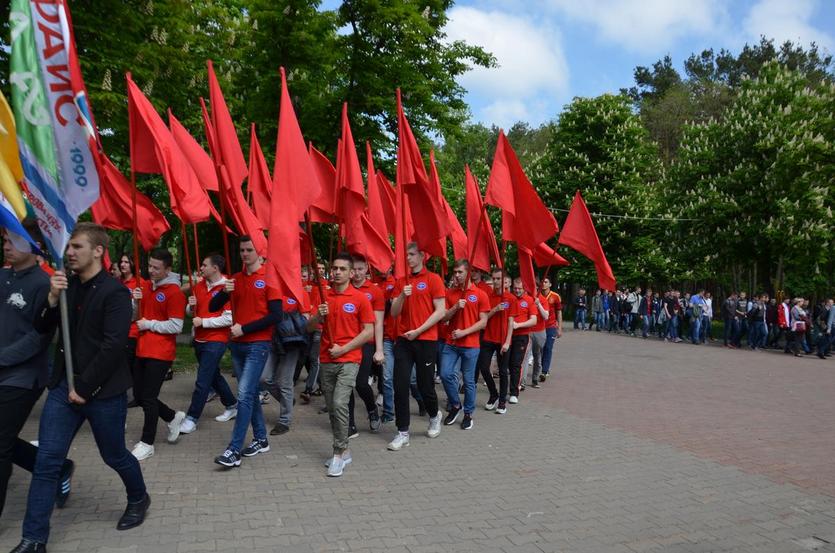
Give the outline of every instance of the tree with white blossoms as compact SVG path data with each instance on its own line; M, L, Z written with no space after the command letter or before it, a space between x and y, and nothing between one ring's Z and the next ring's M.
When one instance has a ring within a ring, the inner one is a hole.
M835 261L833 252L835 192L835 85L829 78L814 83L803 73L772 62L765 66L756 79L743 82L739 95L720 119L685 127L678 156L669 171L666 200L677 217L698 219L679 222L670 237L678 243L687 270L685 277L696 280L709 279L737 288L754 292L764 288L806 294L832 289Z
M602 245L619 283L632 284L669 280L676 276L671 252L663 249L658 238L671 223L664 219L669 216L661 204L659 189L664 174L656 144L650 140L639 116L633 112L630 99L625 95L606 94L595 98L575 98L561 114L545 155L533 163L529 174L546 204L553 209L569 209L575 190L580 190L592 214ZM572 261L572 266L560 270L560 280L595 282L594 268L586 259L567 249L561 253ZM566 212L555 211L558 222L565 221ZM595 217L594 213L613 214L621 217Z

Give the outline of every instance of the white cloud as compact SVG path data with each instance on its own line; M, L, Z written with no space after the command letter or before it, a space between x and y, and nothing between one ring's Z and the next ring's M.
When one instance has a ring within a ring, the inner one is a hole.
M779 0L761 0L752 7L743 22L743 28L749 40L758 41L760 35L775 39L778 43L789 40L806 45L813 41L820 46L831 49L833 45L833 37L821 30L814 27L811 23L817 3L812 0L794 0L790 2Z
M645 53L657 53L659 49L669 48L681 38L688 36L711 36L719 34L728 27L728 15L724 3L719 0L597 0L545 0L550 7L573 19L596 27L603 39L620 45L634 51Z
M454 7L449 13L449 21L445 30L450 40L463 40L471 44L481 46L496 57L498 68L474 68L460 78L460 82L471 94L481 100L481 106L474 104L476 120L507 127L519 120L541 120L550 118L553 114L531 114L531 108L541 97L563 97L567 95L569 72L563 51L559 31L543 21L538 21L497 10L486 11L470 7Z

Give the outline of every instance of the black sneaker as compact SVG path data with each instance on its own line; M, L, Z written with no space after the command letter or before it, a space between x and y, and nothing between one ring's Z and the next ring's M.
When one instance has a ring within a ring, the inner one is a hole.
M444 420L444 425L451 425L455 423L461 411L461 407L453 407L449 409L449 410L447 415Z
M358 429L354 426L350 426L349 429L349 433L348 438L351 439L358 437L359 435Z
M265 453L270 451L270 447L267 440L265 439L262 440L254 439L249 446L242 450L241 454L246 457L252 457L261 453Z
M464 430L468 430L473 428L473 422L472 418L470 414L465 414L463 419L461 423L461 428Z
M381 424L381 420L376 408L373 411L369 412L369 420L370 430L375 433L379 431Z
M45 544L26 539L24 538L10 553L46 553L47 549Z
M290 430L288 426L278 422L270 432L270 435L281 435L286 433Z
M215 463L226 467L236 467L240 466L241 462L241 456L238 452L228 449L221 455L216 457L214 460Z
M74 464L71 460L67 460L68 466L62 473L60 477L58 490L57 490L55 506L60 509L64 507L71 492L71 482L74 469Z
M539 381L541 382L545 382L547 378L547 374L543 373L539 375Z

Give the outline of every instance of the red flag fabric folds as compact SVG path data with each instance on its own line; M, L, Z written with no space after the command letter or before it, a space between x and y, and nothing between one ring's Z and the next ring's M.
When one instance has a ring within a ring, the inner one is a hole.
M133 231L133 221L132 199L133 187L112 162L104 153L100 152L98 156L98 162L100 181L100 197L91 207L93 221L109 229L129 231ZM151 201L148 197L137 191L136 195L137 205L137 219L140 223L136 229L139 236L139 240L144 250L149 251L155 247L162 235L170 229L170 225L162 213Z
M388 202L389 198L383 198L384 191L380 187L374 166L372 153L370 143L366 141L367 173L367 189L368 205L367 209L369 222L377 229L382 236L387 237L394 232L394 228L388 226L388 221L386 215L386 207L383 202ZM391 215L393 221L393 205L390 205Z
M525 291L532 296L536 293L536 286L535 275L530 251L523 246L517 246L518 260L520 275Z
M465 171L466 206L468 247L468 258L472 266L483 271L489 271L491 267L491 257L498 267L503 266L497 243L490 220L486 212L477 181L467 165Z
M240 188L247 175L247 165L238 138L237 131L233 122L214 71L212 61L208 59L207 64L212 123L215 134L217 149L212 151L218 165L225 166L230 179L229 185Z
M378 190L387 227L389 234L394 235L396 224L396 191L389 181L381 171L377 170L376 174L375 185ZM410 236L413 230L407 229ZM369 191L369 202L371 201Z
M272 181L269 170L256 134L255 124L252 124L250 141L249 172L248 191L252 199L252 206L263 228L269 228Z
M196 175L154 107L128 75L127 75L131 162L134 171L144 173L161 173L169 189L172 211L185 223L189 224L204 221L209 218L211 205L207 193L199 183Z
M336 210L336 169L328 158L321 152L315 148L311 144L309 148L309 153L317 178L320 189L320 194L310 206L311 221L319 223L337 223Z
M533 253L533 257L534 261L538 267L559 266L568 266L570 263L545 243L540 243Z
M543 203L525 174L512 147L502 131L500 132L484 202L503 209L503 239L516 242L533 251L538 244L546 241L557 233L559 228L554 217Z
M278 127L275 167L273 174L273 189L271 199L271 213L269 230L268 263L267 277L269 284L297 301L301 301L304 293L301 278L301 258L298 222L304 218L304 214L320 193L317 176L298 123L289 95L284 68L280 68L282 86ZM298 193L306 188L310 193Z
M598 278L598 284L601 289L614 291L616 287L616 280L603 250L590 214L578 189L575 196L561 232L558 243L570 247L594 262Z
M205 190L218 192L218 185L217 174L213 163L210 157L201 146L173 114L169 108L168 112L169 120L169 125L172 135L197 176L198 180Z

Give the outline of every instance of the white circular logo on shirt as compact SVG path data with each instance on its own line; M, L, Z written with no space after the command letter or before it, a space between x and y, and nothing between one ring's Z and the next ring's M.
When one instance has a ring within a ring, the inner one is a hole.
M259 280L261 279L257 280L254 283L255 288L261 289L265 288L266 284L264 280Z
M427 284L424 282L422 281L417 283L416 288L419 290L423 290L427 288Z
M395 287L394 286L393 284L389 284L386 286L386 290L391 290Z
M504 310L505 309L509 308L509 303L507 302L501 302L501 306Z
M219 292L219 290L215 290L211 292L210 293L211 297L215 297Z
M365 294L368 300L371 301L372 299L372 294L367 292Z
M477 297L475 294L471 294L467 296L467 300L472 303L476 303L477 301Z
M158 292L155 297L156 301L157 301L161 303L165 301L166 297L164 293L162 292Z
M342 309L347 313L354 313L356 310L356 306L352 303L344 303Z
M526 308L528 307L528 302L526 301L521 301L520 304L521 307Z
M287 304L289 305L293 305L297 304L297 302L296 300L292 298L288 298L287 300Z

